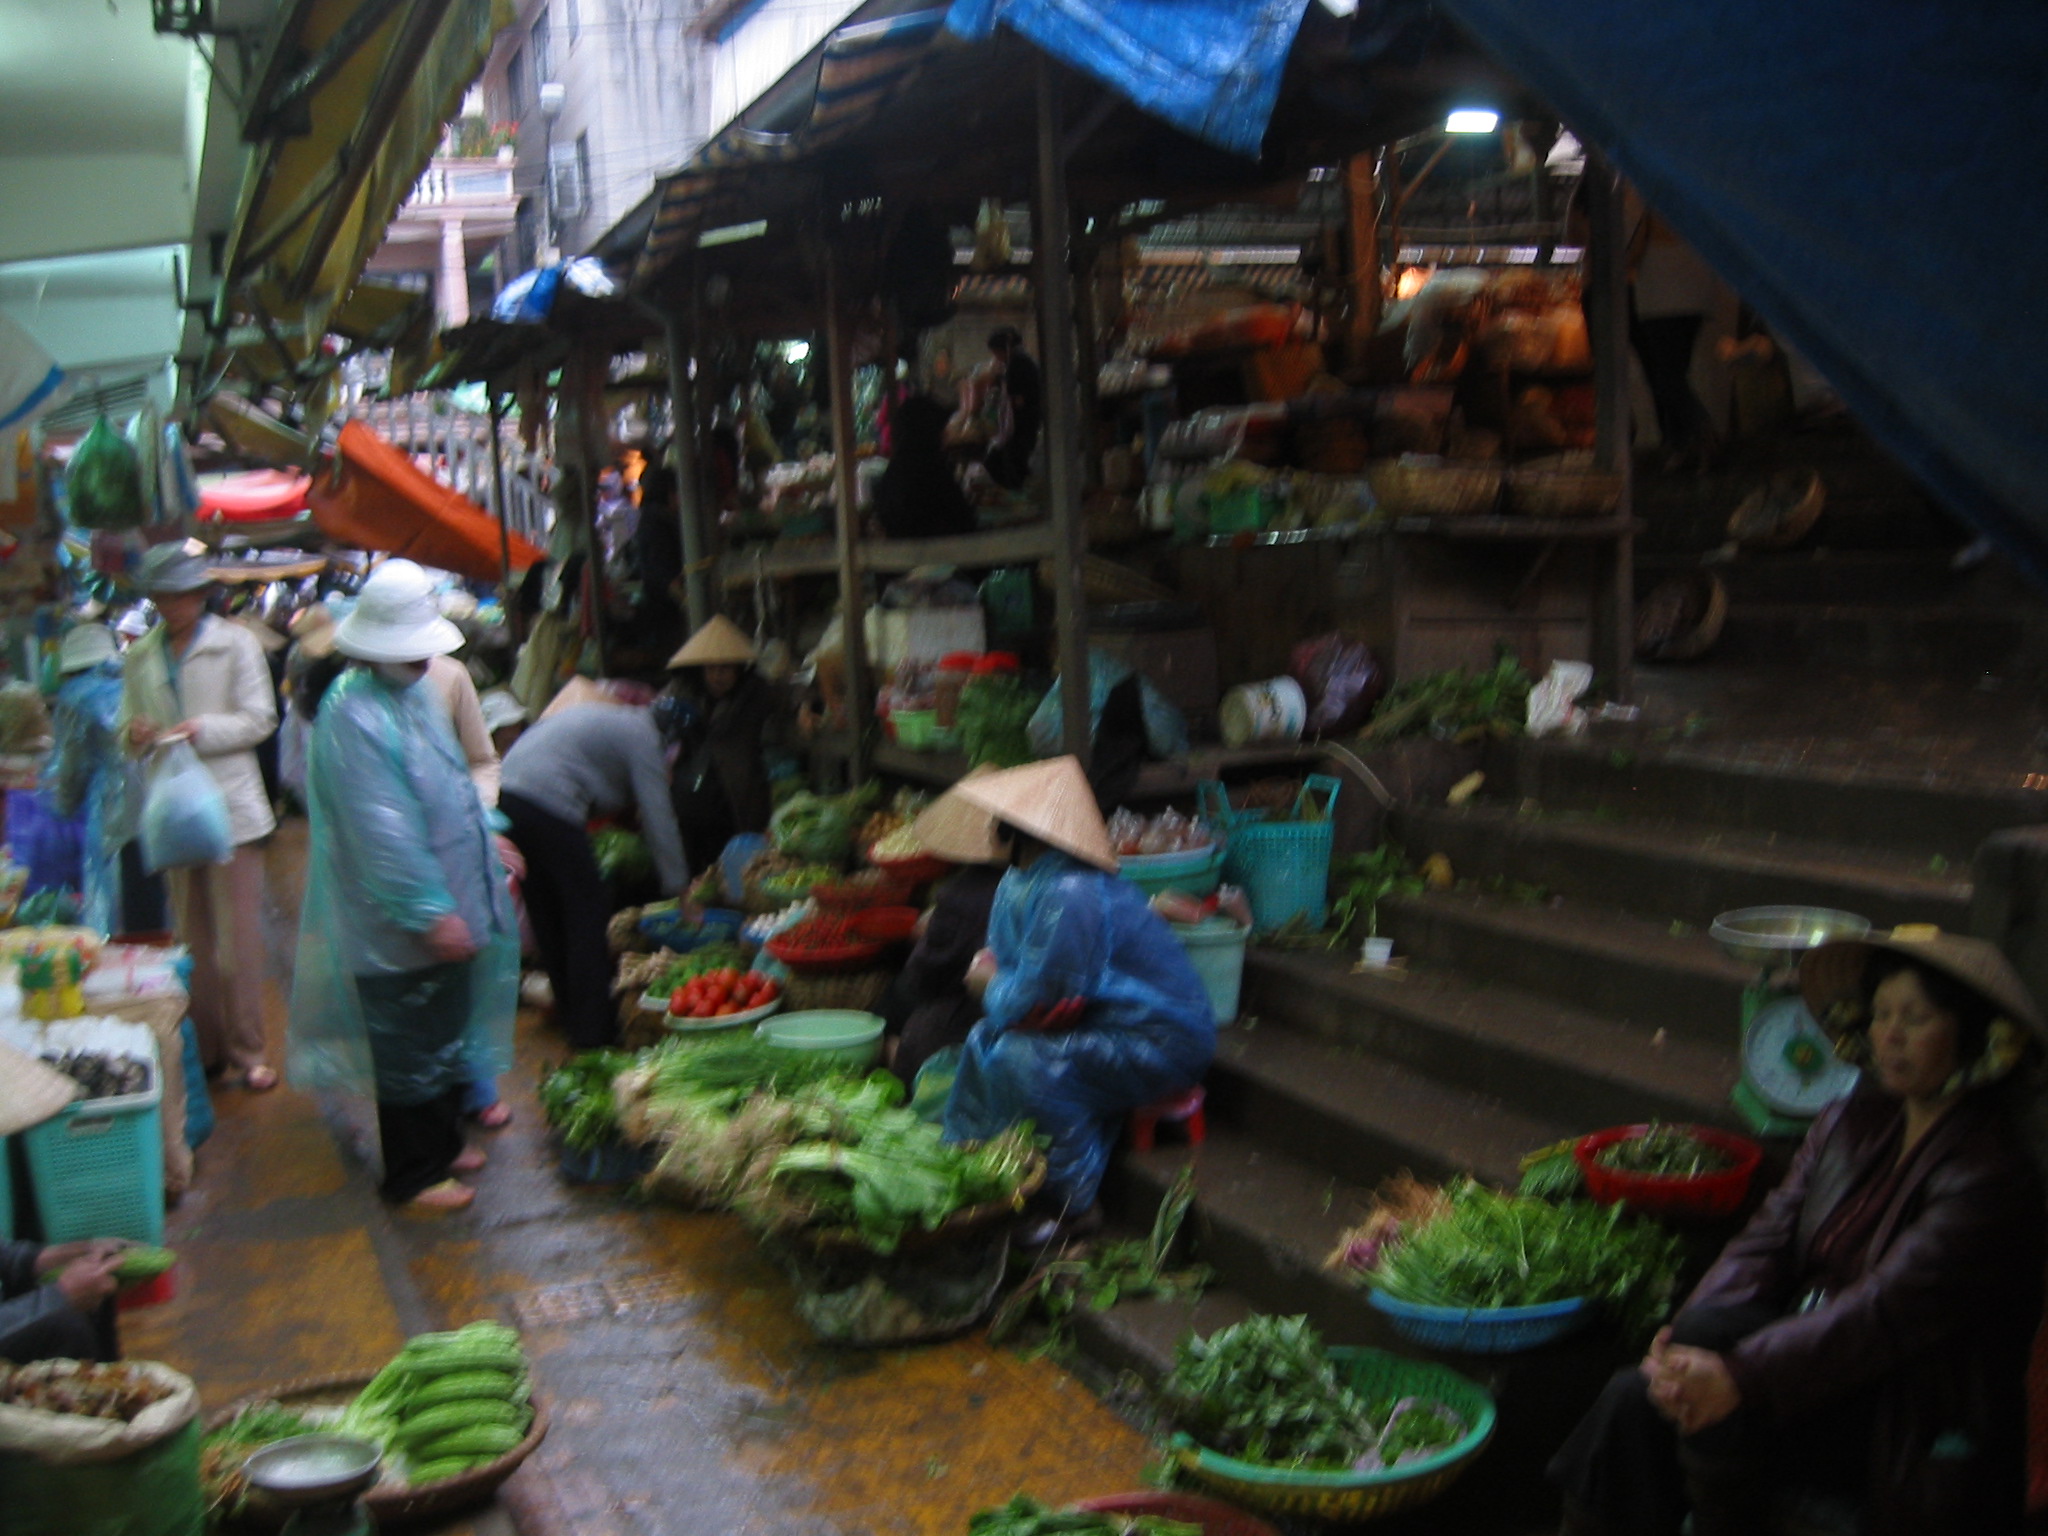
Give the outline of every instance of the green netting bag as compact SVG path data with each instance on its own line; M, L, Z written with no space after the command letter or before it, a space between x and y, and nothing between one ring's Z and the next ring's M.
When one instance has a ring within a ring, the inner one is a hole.
M140 459L134 445L116 431L103 413L72 454L65 481L71 523L83 529L125 531L143 527L148 514L143 490Z

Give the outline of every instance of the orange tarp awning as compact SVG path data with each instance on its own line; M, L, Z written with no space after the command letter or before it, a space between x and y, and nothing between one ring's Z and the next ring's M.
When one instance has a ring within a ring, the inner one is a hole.
M316 525L337 543L403 556L424 565L486 582L502 575L499 523L483 508L422 472L407 455L382 439L362 421L345 423L336 448L336 474L317 474L308 499ZM510 538L512 570L521 572L546 557L544 551L515 533Z

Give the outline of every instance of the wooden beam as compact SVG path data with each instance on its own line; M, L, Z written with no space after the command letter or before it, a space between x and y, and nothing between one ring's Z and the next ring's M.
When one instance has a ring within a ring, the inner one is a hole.
M1632 499L1627 247L1622 180L1606 157L1588 143L1582 183L1590 225L1586 305L1595 372L1596 410L1595 466L1622 478L1622 494L1616 516L1630 526L1615 539L1599 595L1599 640L1593 660L1598 669L1606 673L1615 699L1625 701L1632 695L1634 647Z
M1362 362L1380 324L1383 302L1380 243L1378 233L1379 191L1374 154L1356 154L1346 163L1345 186L1349 233L1348 250L1351 297L1351 311L1345 351L1346 365L1355 367Z
M501 429L503 418L503 400L495 386L487 386L489 406L490 456L499 533L502 583L508 628L515 648L524 642L524 620L517 603L510 552L509 513L502 459Z
M1076 401L1077 357L1069 252L1069 204L1062 144L1060 85L1051 59L1037 53L1037 177L1032 230L1046 414L1046 458L1051 510L1058 665L1062 682L1062 747L1086 767L1091 759L1090 690L1082 573L1086 549L1081 509L1080 448Z
M872 705L864 641L864 595L862 591L857 496L857 442L855 425L852 345L840 255L829 232L824 241L824 300L837 525L837 557L850 729L849 772L854 784L865 778L868 761L868 719Z
M697 437L698 424L683 325L671 311L664 318L669 373L672 427L670 458L675 481L676 513L679 522L689 625L691 634L710 620L714 612L707 572L706 544Z

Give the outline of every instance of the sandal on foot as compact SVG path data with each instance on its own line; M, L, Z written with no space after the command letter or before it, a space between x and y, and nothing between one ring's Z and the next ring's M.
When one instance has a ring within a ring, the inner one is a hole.
M279 1075L275 1069L265 1064L259 1063L244 1070L240 1077L241 1085L250 1093L266 1093L279 1086Z
M475 1200L476 1190L450 1177L427 1188L403 1204L405 1209L429 1211L455 1211L467 1208Z
M485 1107L473 1113L468 1117L472 1123L483 1129L496 1131L506 1127L511 1123L513 1116L509 1107L500 1101Z
M480 1149L470 1148L465 1150L453 1159L449 1166L452 1173L472 1173L480 1170L486 1166L488 1161L487 1155Z

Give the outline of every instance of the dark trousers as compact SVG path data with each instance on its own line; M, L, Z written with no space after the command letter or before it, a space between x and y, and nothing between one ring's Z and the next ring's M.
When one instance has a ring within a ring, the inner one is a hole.
M1831 1492L1860 1493L1869 1426L1853 1404L1792 1426L1772 1424L1744 1407L1714 1426L1683 1439L1651 1401L1647 1383L1635 1367L1617 1372L1549 1465L1548 1476L1578 1508L1594 1516L1602 1528L1632 1536L1678 1536L1690 1504L1680 1447L1697 1468L1712 1467L1721 1481L1737 1480L1750 1500L1766 1503L1789 1473L1806 1485L1819 1484ZM1723 1353L1780 1316L1767 1307L1702 1307L1681 1312L1672 1324L1672 1342Z
M512 793L503 793L498 806L509 822L509 835L526 860L527 874L522 888L530 925L554 994L556 1023L578 1050L608 1047L616 1038L616 1018L609 999L610 959L607 938L609 912L604 882L590 848L587 830Z
M1708 414L1691 386L1690 371L1694 349L1705 317L1699 313L1645 318L1636 316L1631 306L1630 340L1640 362L1654 403L1660 435L1667 451L1704 446L1713 436Z
M0 1333L0 1359L19 1364L40 1360L68 1359L109 1363L120 1359L115 1303L111 1298L87 1315L68 1305L51 1307L29 1322Z
M463 1151L462 1114L469 1081L459 1052L470 1014L470 966L466 963L444 963L409 972L356 977L378 1088L378 1117L384 1176L379 1192L392 1203L402 1203L451 1176L451 1163Z

